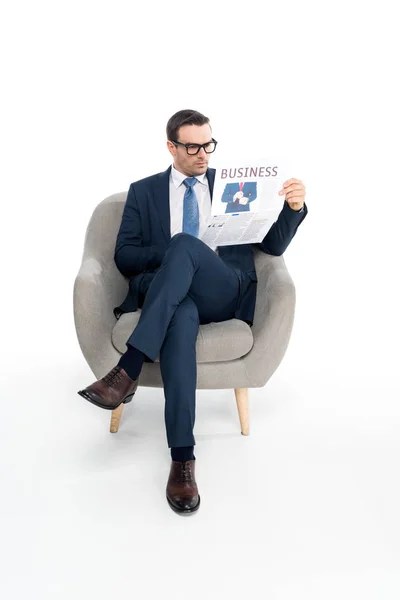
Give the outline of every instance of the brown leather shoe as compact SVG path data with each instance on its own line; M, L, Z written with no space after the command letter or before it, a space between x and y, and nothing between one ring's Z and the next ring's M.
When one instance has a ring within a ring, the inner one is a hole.
M200 497L195 478L195 459L186 461L172 461L169 477L166 490L166 496L170 507L179 514L184 515L188 515L198 510L200 503Z
M131 401L136 391L138 384L138 379L132 380L128 375L124 369L117 365L106 375L101 379L95 382L83 390L78 391L78 394L90 402L102 408L110 410L114 410L122 403L126 404Z

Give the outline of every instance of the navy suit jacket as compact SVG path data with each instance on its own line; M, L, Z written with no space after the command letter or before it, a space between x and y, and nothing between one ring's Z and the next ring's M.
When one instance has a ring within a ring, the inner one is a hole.
M145 277L147 287L160 265L171 238L170 228L169 181L171 166L165 171L142 179L130 185L116 242L114 260L119 271L129 279L129 290L124 302L113 310L117 320L123 312L135 312L140 305L140 285ZM253 245L266 253L279 256L283 254L308 211L306 204L302 213L295 211L285 202L277 219L261 242L256 244L243 244L218 247L220 258L237 272L243 288L235 317L243 320L252 326L255 308L257 279L254 262ZM215 178L215 169L208 168L206 174L208 180L211 199ZM251 281L250 285L244 286L245 278L243 274L247 274Z
M242 191L245 198L246 196L249 200L247 204L241 204L237 201L233 200L233 196L239 191L240 191L240 187L239 183L227 183L224 190L223 194L221 198L221 202L227 203L227 205L225 213L240 212L250 212L250 203L256 199L257 195L257 182L244 182Z

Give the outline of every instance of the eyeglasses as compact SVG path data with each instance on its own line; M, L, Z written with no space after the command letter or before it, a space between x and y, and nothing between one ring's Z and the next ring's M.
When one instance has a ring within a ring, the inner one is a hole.
M186 152L190 155L194 155L198 154L201 148L204 148L205 152L209 154L214 152L216 148L218 142L212 138L212 141L206 143L201 145L199 144L191 144L187 143L185 144L177 141L171 140L173 144L182 146L186 148Z

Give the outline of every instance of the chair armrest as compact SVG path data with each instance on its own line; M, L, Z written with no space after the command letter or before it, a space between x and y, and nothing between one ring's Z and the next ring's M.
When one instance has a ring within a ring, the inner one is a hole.
M78 340L83 354L91 369L98 379L103 376L118 362L121 355L112 345L111 336L116 319L113 313L113 308L121 303L127 292L129 286L114 264L103 264L92 255L85 253L80 269L74 283L73 300L74 319Z
M254 341L251 351L243 358L244 364L249 381L249 387L263 387L278 367L286 351L289 342L294 320L296 295L293 281L287 269L283 256L277 256L266 254L258 249L254 249L255 266L258 280L256 306L252 330Z

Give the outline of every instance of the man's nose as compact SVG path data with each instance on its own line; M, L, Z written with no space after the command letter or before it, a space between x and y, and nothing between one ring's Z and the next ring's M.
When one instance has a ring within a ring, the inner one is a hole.
M198 151L198 155L201 159L205 159L206 157L206 153L204 148L200 148L199 153Z

